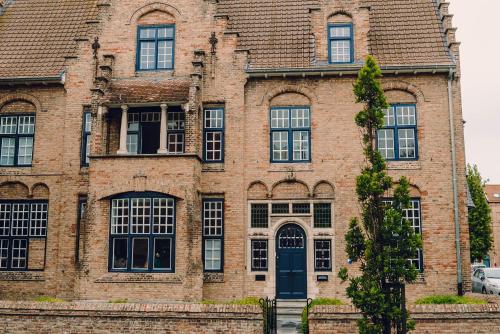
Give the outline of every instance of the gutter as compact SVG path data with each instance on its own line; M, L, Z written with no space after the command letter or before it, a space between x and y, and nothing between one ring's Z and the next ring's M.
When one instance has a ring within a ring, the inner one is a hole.
M14 77L0 78L0 86L17 86L24 85L28 86L33 85L40 85L59 84L64 85L65 81L65 74L63 71L59 76L43 77Z
M346 65L339 65L319 66L307 68L266 68L254 69L248 68L246 72L249 78L289 77L324 76L332 76L357 75L364 64L350 64ZM425 74L448 73L455 69L456 65L452 64L437 64L433 65L397 65L381 66L382 74L392 74L396 75L401 74Z
M462 296L464 293L463 287L462 266L462 258L460 244L460 228L459 209L458 186L456 152L455 126L454 119L454 112L453 97L452 84L455 74L455 70L450 68L448 80L448 93L449 115L450 124L451 142L452 173L453 198L454 212L455 237L455 241L457 264L457 289L458 295Z

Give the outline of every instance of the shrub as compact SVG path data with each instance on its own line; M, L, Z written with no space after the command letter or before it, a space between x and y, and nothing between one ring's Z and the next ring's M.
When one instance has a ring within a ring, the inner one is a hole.
M128 303L128 299L124 298L120 299L117 299L109 300L108 303L118 303L116 304L123 303Z
M259 305L259 298L257 297L244 297L246 298L229 301L223 302L222 302L211 300L203 300L202 299L201 304L208 305L218 304L227 305Z
M317 298L312 301L310 305L305 307L303 311L301 316L302 330L303 333L308 333L308 308L309 307L309 311L313 306L320 305L343 305L343 302L337 299L327 298Z
M34 301L39 302L45 302L52 303L65 302L65 300L59 298L47 296L39 296L35 298L34 297Z
M416 304L486 304L487 302L486 300L478 298L464 296L446 295L435 295L429 296L416 300Z

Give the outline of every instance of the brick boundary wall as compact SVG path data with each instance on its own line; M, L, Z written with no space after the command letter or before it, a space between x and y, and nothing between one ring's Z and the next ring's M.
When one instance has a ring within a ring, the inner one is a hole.
M118 304L79 302L71 303L56 303L14 302L0 301L0 333L9 334L26 333L49 334L60 334L73 333L84 334L97 333L101 334L110 333L145 333L263 333L263 321L261 309L257 306L184 304Z
M500 333L500 305L496 304L485 304L483 305L414 305L409 307L412 319L416 320L416 329L410 333L414 334L460 334L483 333ZM311 334L327 333L332 334L347 334L358 333L357 325L356 321L362 317L354 306L314 306L309 317L309 326Z

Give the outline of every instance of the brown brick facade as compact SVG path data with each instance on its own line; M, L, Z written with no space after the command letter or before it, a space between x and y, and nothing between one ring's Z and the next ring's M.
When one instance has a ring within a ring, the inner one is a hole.
M0 200L48 200L49 210L45 253L40 242L30 239L28 271L20 272L10 271L0 272L0 297L12 299L48 294L70 299L110 299L199 301L203 299L229 300L249 296L276 296L276 233L282 225L292 222L300 226L306 233L307 297L324 296L345 299L345 290L335 274L347 263L344 238L350 217L358 214L355 192L355 178L363 164L359 132L354 123L354 117L360 106L355 104L352 85L366 55L378 51L384 72L383 85L390 103L413 103L417 108L418 160L388 162L390 173L394 178L406 175L412 184L412 195L421 200L424 270L419 282L408 289L410 299L429 294L456 292L457 280L448 87L448 74L456 68L452 61L446 66L442 54L436 55L440 63L430 67L415 60L399 69L392 68L398 59L383 56L380 45L370 45L369 34L388 34L378 17L383 9L375 0L373 10L354 1L340 5L296 4L298 22L314 36L317 53L298 60L291 54L278 66L280 52L287 52L287 43L279 43L268 63L284 72L264 68L267 43L257 43L248 24L240 14L247 10L203 0L172 2L101 0L92 8L94 19L85 22L86 37L72 39L78 45L74 54L65 55L63 84L41 81L30 85L19 83L0 86L0 115L27 113L37 116L32 167L0 167ZM173 196L176 200L175 271L166 273L110 272L110 199L120 194L152 192ZM122 109L130 113L147 107L158 113L165 104L185 111L185 148L183 154L119 155ZM311 113L311 161L303 163L270 163L270 108L286 106L308 106ZM138 25L175 24L175 70L159 71L136 71ZM202 202L206 197L224 199L223 273L203 273ZM452 81L453 112L457 149L458 199L463 276L466 285L469 278L468 232L466 215L465 164L459 78L458 74ZM253 229L250 224L250 204L257 203L332 203L331 228L314 228L312 215L271 215L268 228ZM224 162L203 163L203 109L224 107ZM354 26L354 64L337 66L328 63L326 24L350 21ZM331 271L315 273L313 243L318 239L331 241ZM268 240L268 270L256 272L251 269L251 243L253 239ZM91 154L89 167L81 165L81 134L84 109L92 114ZM86 213L78 226L78 202L83 197L87 198ZM218 41L213 51L209 40L213 31ZM99 46L94 59L93 37L99 37ZM443 29L437 16L428 22ZM317 282L317 275L328 276L328 281ZM308 67L282 68L308 62ZM427 1L419 0L419 6L429 8ZM256 275L265 275L265 280L256 281ZM286 38L286 31L280 31L279 38ZM444 41L444 28L438 36ZM438 8L445 14L445 5Z

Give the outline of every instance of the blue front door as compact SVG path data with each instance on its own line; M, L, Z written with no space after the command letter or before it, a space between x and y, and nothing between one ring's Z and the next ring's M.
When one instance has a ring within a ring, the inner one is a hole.
M277 297L281 299L303 299L307 298L307 281L306 258L306 243L305 232L300 226L293 224L287 224L279 229L276 237L277 291Z

